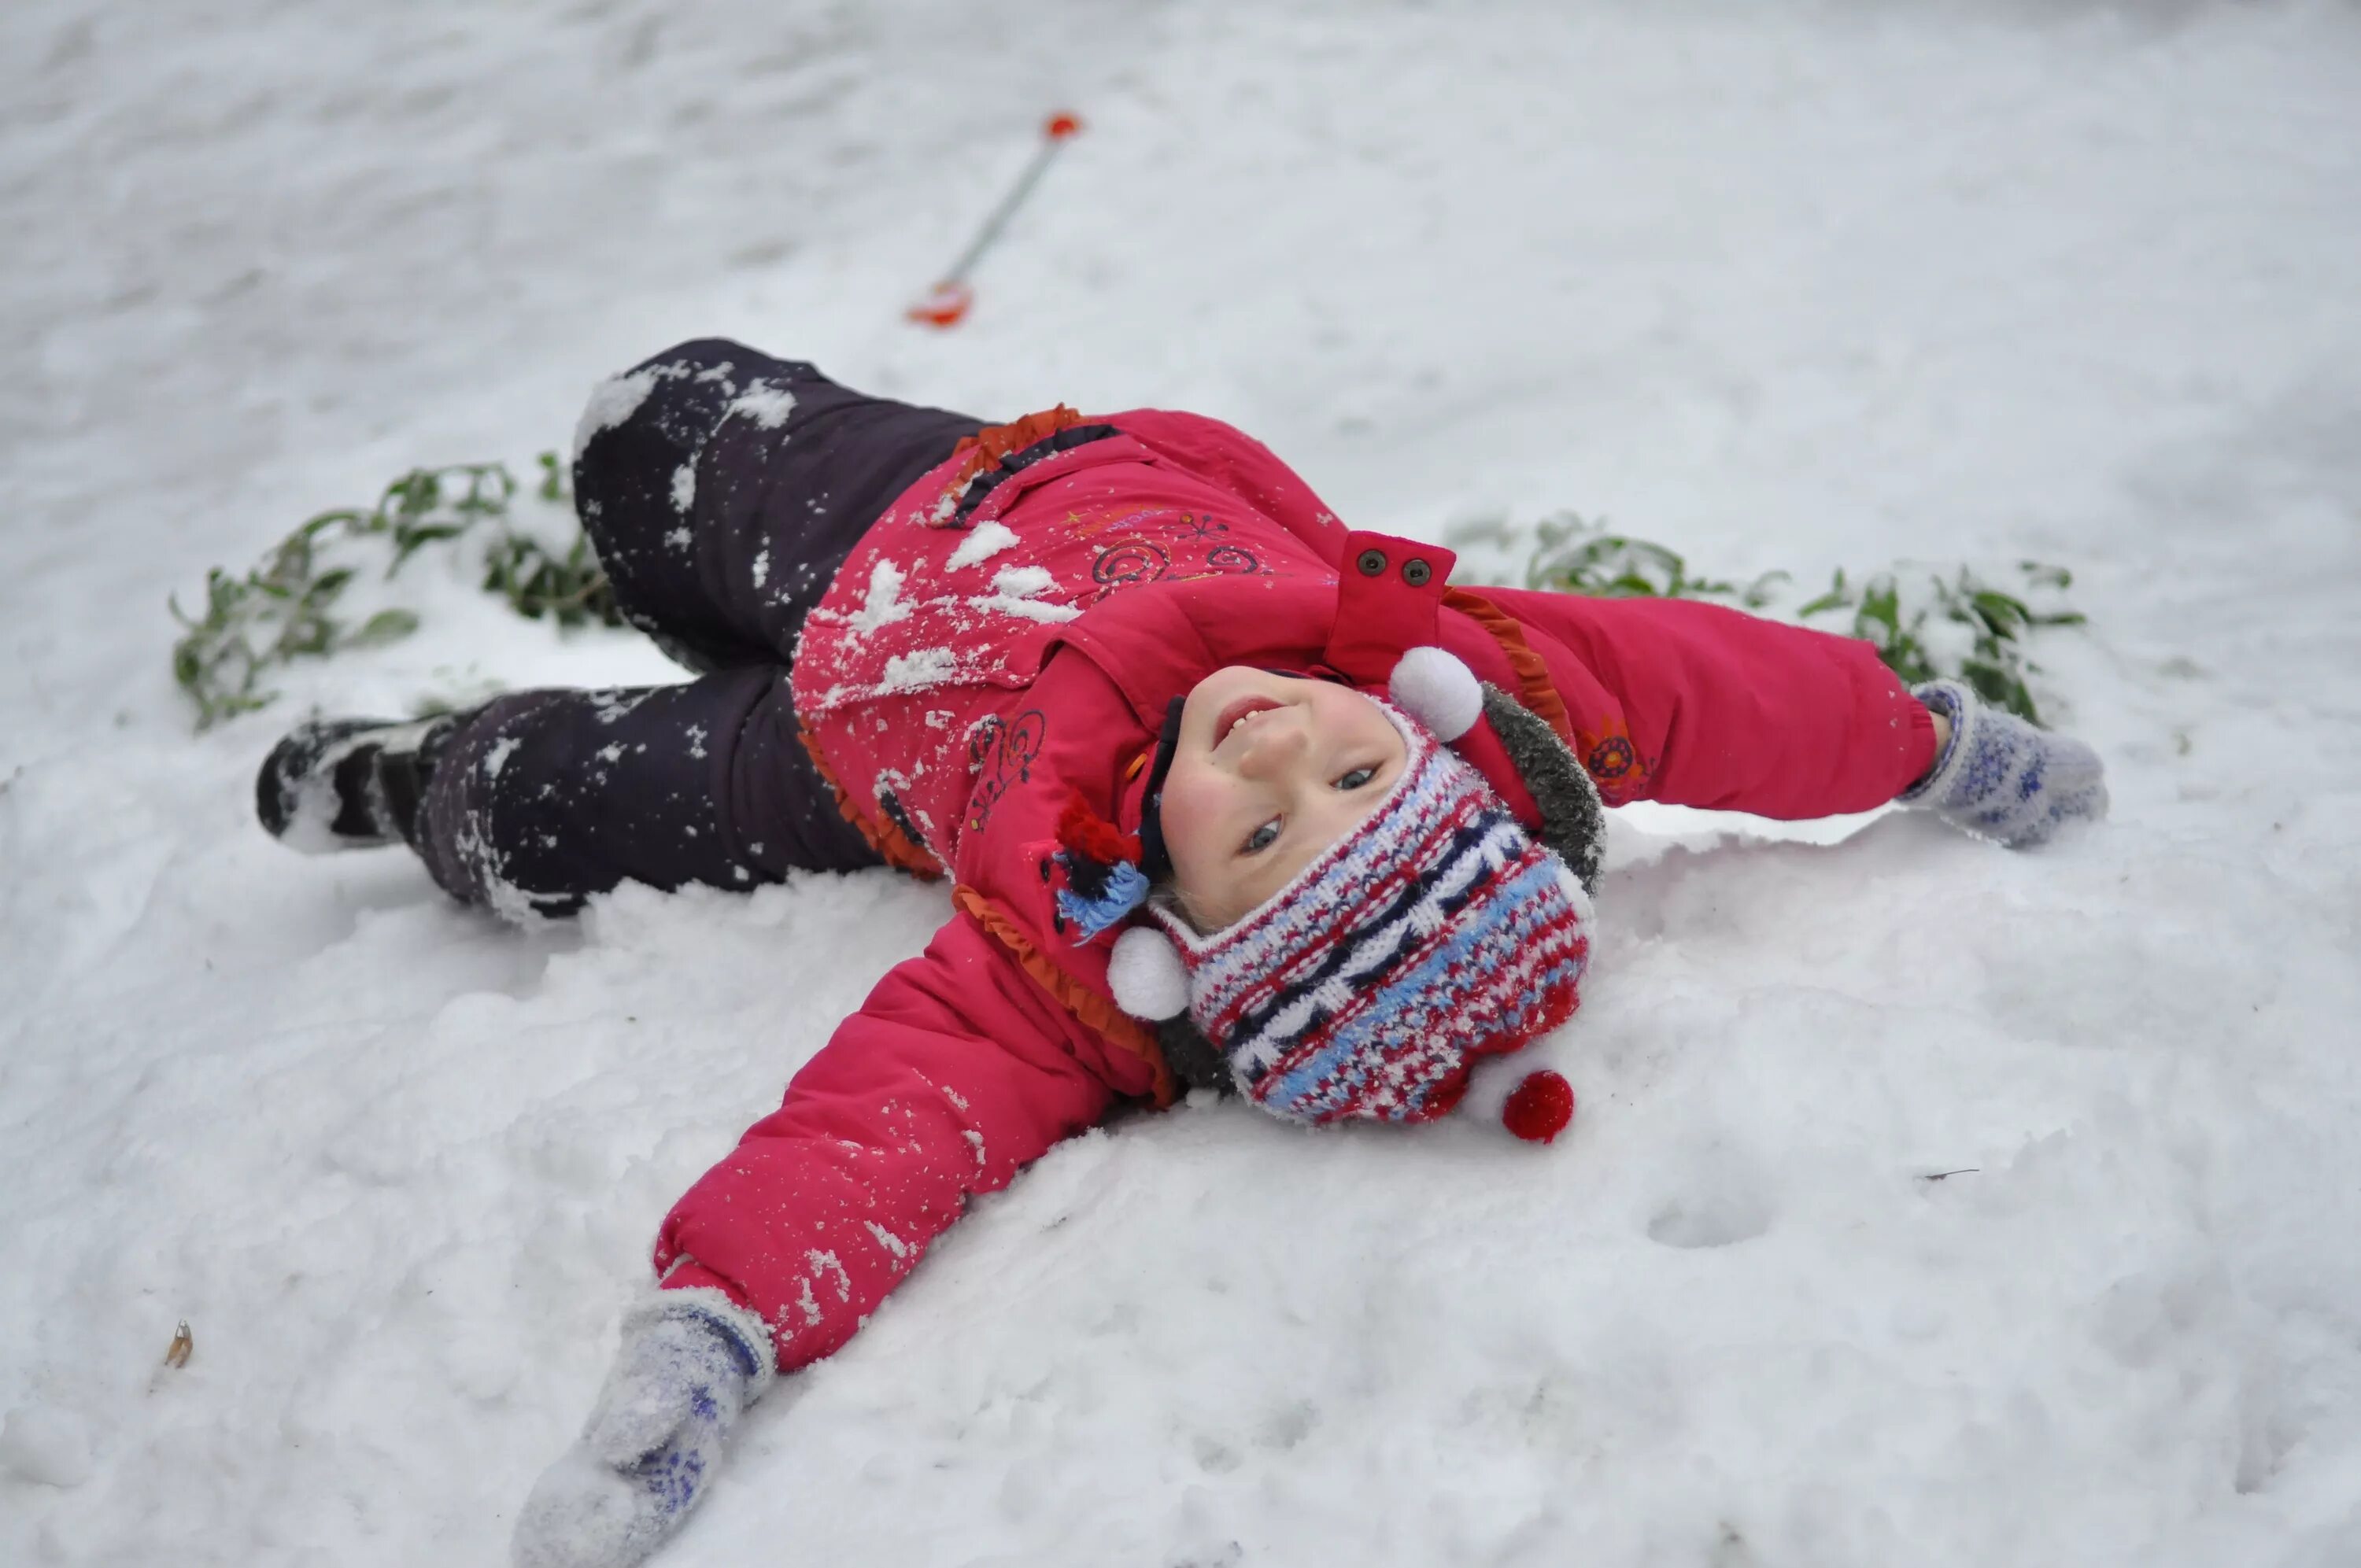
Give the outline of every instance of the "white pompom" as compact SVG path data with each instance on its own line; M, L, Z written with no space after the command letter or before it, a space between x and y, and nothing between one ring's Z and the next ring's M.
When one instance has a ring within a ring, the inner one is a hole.
M1118 935L1108 961L1107 977L1114 1001L1127 1015L1150 1020L1175 1018L1186 1010L1189 1003L1188 974L1169 936L1149 927L1135 925Z
M1396 664L1389 684L1393 703L1446 742L1457 740L1474 727L1482 715L1483 691L1475 675L1461 660L1441 647L1425 645L1410 648Z

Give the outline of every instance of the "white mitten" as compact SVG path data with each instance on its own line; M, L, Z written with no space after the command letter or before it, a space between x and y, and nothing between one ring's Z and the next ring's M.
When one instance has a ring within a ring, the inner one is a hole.
M2103 765L2094 750L2080 740L2039 729L2012 713L1984 705L1965 684L1939 680L1913 688L1914 697L1951 722L1950 740L1927 777L1898 798L1902 804L1927 807L1958 828L2017 849L2044 843L2064 822L2102 818L2109 806Z
M519 1568L626 1568L641 1563L676 1530L704 1490L741 1410L773 1380L772 1343L759 1319L713 1289L659 1292L658 1299L626 1316L620 1351L580 1439L544 1474L526 1501L512 1536L512 1557Z

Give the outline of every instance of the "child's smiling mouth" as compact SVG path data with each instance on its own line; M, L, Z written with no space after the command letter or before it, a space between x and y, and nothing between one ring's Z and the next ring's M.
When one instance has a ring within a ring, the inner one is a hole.
M1261 695L1247 695L1234 700L1220 712L1214 723L1213 750L1218 752L1239 729L1261 713L1276 710L1287 705Z

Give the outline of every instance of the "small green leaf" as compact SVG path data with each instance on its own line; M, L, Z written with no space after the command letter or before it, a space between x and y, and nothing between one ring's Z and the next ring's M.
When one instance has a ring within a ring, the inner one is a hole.
M347 646L363 647L379 646L408 637L419 628L419 617L410 610L396 608L380 610L369 617L346 641Z

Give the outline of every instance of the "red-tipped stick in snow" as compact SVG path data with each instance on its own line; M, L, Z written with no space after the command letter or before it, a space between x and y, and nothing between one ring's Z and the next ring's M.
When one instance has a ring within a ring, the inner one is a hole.
M926 299L909 308L906 314L910 321L947 329L962 320L973 302L973 291L967 280L970 272L998 240L1011 217L1030 193L1063 145L1082 128L1080 119L1071 113L1060 113L1047 121L1043 128L1044 142L1020 177L982 225L976 236Z

